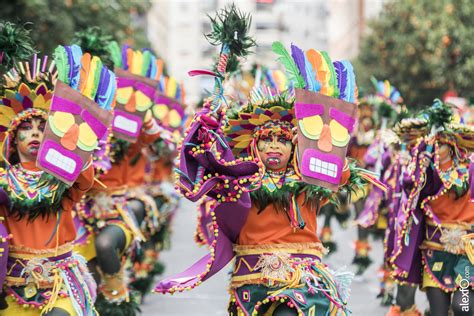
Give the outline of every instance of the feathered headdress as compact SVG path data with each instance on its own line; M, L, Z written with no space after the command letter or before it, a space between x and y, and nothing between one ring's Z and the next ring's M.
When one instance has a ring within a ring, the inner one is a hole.
M16 129L22 121L35 117L42 117L46 120L52 97L52 89L57 76L54 62L48 63L48 56L45 56L41 59L35 54L31 62L16 61L15 66L4 75L5 81L5 87L3 93L0 97L0 140L3 144L1 161L4 157L8 160L11 151Z
M281 94L277 88L274 79L278 78L282 83L287 81L295 88L305 89L354 103L358 95L355 81L355 77L352 66L349 61L337 61L333 63L326 52L310 49L306 53L295 45L291 45L291 55L280 42L273 42L272 51L277 54L279 63L286 68L286 76L282 73L275 73L277 77L265 76L272 88L263 85L252 91L248 105L229 119L225 131L229 143L233 146L235 154L240 154L244 149L251 150L250 144L267 121L280 122L285 126L285 122L290 123L290 130L296 123L293 106L294 100L294 93L291 89Z
M108 34L104 34L100 28L96 26L92 27L88 27L87 29L75 33L73 38L72 43L80 46L83 51L91 54L91 55L99 57L104 65L106 65L109 69L113 69L114 65L110 55L109 46L113 40L112 36Z

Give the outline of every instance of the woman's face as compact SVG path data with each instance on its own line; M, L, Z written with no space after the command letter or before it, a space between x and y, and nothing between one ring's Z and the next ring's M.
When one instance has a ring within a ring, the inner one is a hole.
M45 120L42 118L32 118L24 121L18 126L15 139L16 149L21 163L22 162L30 162L35 161L38 154L39 148L41 143L43 139L43 133L45 126Z
M292 140L287 138L289 137L283 134L275 135L270 134L270 135L261 136L257 144L257 148L260 156L266 168L272 171L279 171L287 168L288 163L291 156L292 146Z

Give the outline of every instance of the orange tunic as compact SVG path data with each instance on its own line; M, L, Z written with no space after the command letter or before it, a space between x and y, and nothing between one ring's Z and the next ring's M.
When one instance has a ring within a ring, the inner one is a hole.
M437 199L429 203L434 213L442 223L457 223L461 222L466 223L474 223L474 204L470 200L470 189L468 192L458 199L456 199L454 192L449 192L441 196Z
M56 216L44 217L39 217L31 222L26 218L19 220L13 217L8 217L6 206L0 206L0 213L5 219L5 224L9 232L13 237L9 242L11 246L24 247L40 250L43 249L50 249L74 241L76 237L76 232L71 211L74 204L78 203L83 195L92 187L94 180L94 172L92 166L81 173L79 177L62 200L62 210L57 235L52 238L57 221ZM23 168L32 171L41 171L33 162L22 164Z
M143 184L145 176L145 169L147 161L143 154L141 152L142 148L154 141L159 137L159 134L150 135L145 133L142 133L138 141L130 146L127 153L119 164L113 164L110 170L106 174L101 176L100 181L106 185L109 190L114 190L112 189L128 186L135 186ZM136 164L132 165L132 161L135 161L138 157Z
M457 199L455 193L451 191L449 191L438 198L429 202L434 214L435 214L442 223L457 223L461 222L466 223L474 223L474 204L470 200L470 188L463 196ZM450 160L440 165L440 170L448 170L452 165L452 160Z
M246 222L241 230L238 240L238 245L254 245L284 243L297 243L320 242L317 236L317 219L316 221L317 210L310 208L310 203L303 205L304 197L303 193L297 199L303 219L306 224L303 229L295 229L291 226L286 212L280 211L276 211L275 207L271 204L266 207L263 211L258 214L258 208L253 205L250 210Z
M238 245L253 245L272 244L295 243L305 243L320 242L317 233L317 214L318 210L311 208L311 203L304 204L305 195L304 193L297 196L297 202L300 208L300 212L305 224L304 229L295 229L291 226L286 212L280 211L276 211L274 205L270 204L258 215L258 208L253 204L250 210L246 222L240 232L238 240ZM341 178L341 184L345 183L351 174L348 168L343 174ZM321 207L328 201L321 201L320 206Z

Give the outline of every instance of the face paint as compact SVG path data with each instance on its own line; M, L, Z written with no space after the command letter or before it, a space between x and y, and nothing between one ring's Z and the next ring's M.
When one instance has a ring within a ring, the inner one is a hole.
M55 88L44 139L39 152L37 163L39 167L70 185L77 179L83 167L89 159L92 153L98 146L98 142L107 132L108 127L112 121L112 117L110 112L100 108L97 104L80 93L61 82L58 81Z
M291 155L292 145L291 140L288 140L288 138L282 134L268 134L270 135L265 135L260 138L257 143L257 148L259 152L259 155L266 168L273 171L278 171L286 168L290 159Z
M24 122L20 124L17 130L16 139L16 148L21 162L30 162L35 161L36 157L37 157L41 142L43 138L44 122L44 118L35 118L35 117L30 120Z
M357 108L355 104L350 103L306 90L296 89L296 98L295 107L296 117L298 121L298 155L299 165L304 181L308 183L325 187L334 191L338 188L341 178L350 137L354 127L357 113Z
M117 86L117 93L116 106L114 112L114 117L112 125L114 136L119 139L125 140L132 143L136 142L141 131L144 118L148 110L153 107L156 91L154 87L158 86L159 82L145 77L134 75L122 69L114 69L118 79Z

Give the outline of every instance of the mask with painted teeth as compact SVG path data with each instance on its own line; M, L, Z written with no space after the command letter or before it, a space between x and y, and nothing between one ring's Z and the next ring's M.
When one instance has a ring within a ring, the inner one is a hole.
M37 161L38 166L67 184L72 185L77 178L93 152L98 147L98 141L106 134L112 120L112 118L109 111L102 109L90 99L58 80L54 92L47 124L44 133L43 141L39 150Z
M304 181L311 184L321 186L336 191L339 185L341 178L350 137L355 124L357 109L356 105L339 99L333 98L317 93L306 90L296 89L296 97L295 108L298 130L298 157L299 167Z
M136 75L116 67L115 72L117 76L117 99L112 126L113 132L115 137L132 143L136 142L141 131L144 119L147 112L153 106L157 91L155 87L159 85L158 81L145 77Z

